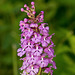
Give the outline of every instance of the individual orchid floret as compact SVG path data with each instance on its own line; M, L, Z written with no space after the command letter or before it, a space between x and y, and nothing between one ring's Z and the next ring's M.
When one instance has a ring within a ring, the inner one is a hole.
M46 36L44 36L41 38L41 42L43 47L47 47L50 42L50 38Z
M36 43L36 48L33 48L32 53L34 56L40 56L42 54L43 48L41 47L37 44Z
M20 49L17 50L18 54L17 55L21 57L27 52L23 50L25 49L18 48Z
M54 51L51 47L49 50L48 48L43 51L48 54L48 57L54 57Z
M34 35L32 39L33 42L36 43L40 42L41 40L41 35L37 33L34 33Z
M31 26L29 27L33 27L37 28L38 26L39 25L35 23L34 25L33 23L29 25Z
M38 57L33 55L33 53L29 58L31 59L28 61L29 63L34 65L34 63L35 65L38 60Z
M52 75L53 75L53 70L51 70L52 66L48 67L50 68L46 68L44 72L47 73L51 72L49 73Z
M29 28L25 30L25 36L27 37L31 37L32 33L33 35L33 30Z
M19 60L23 60L23 63L21 68L19 69L23 71L23 72L19 74L24 75L41 75L42 71L45 73L51 73L49 74L53 75L53 71L52 68L57 69L56 64L53 60L53 58L57 55L54 55L54 51L53 47L55 46L51 39L54 34L54 33L51 35L49 35L49 27L47 23L43 23L44 19L44 11L41 11L36 17L35 15L36 13L34 4L36 3L32 2L31 3L31 8L29 7L25 4L23 9L22 7L21 10L22 12L26 12L29 18L27 19L28 18L24 18L23 22L21 19L19 26L21 27L19 28L21 31L21 40L20 38L21 44L20 42L21 49L20 47L17 51L18 53L16 54L22 58ZM51 66L48 66L48 64L51 64Z
M27 51L25 52L31 52L31 51L33 47L34 46L32 42L29 41L27 45L26 46L25 50Z
M26 17L24 20L25 24L28 20Z
M38 73L39 69L37 67L33 66L29 66L27 69L27 71L29 74L30 75L36 75Z
M37 63L41 68L46 67L47 67L49 61L47 61L49 60L42 57L41 56L39 61L37 61Z

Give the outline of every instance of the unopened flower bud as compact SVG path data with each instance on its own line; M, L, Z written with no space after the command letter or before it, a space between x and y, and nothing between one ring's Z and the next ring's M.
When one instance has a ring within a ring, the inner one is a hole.
M25 7L27 7L26 3L24 6Z
M33 11L33 15L34 14L37 12Z
M24 8L21 8L22 13L24 10Z
M31 5L34 5L34 2L31 2Z

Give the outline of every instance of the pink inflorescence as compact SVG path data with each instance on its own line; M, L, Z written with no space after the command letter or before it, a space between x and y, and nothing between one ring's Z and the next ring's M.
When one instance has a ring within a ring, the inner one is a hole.
M56 65L54 61L53 62L53 57L55 57L53 47L55 46L51 39L54 34L54 33L51 35L48 34L49 30L49 27L46 25L48 25L47 23L43 23L44 17L44 13L42 10L39 15L35 17L36 11L35 13L35 8L34 4L36 3L32 2L31 1L31 5L32 5L30 9L25 3L24 7L27 9L25 11L24 8L21 8L22 13L23 12L26 12L29 18L30 19L24 18L24 21L20 21L20 26L19 24L20 28L21 32L22 32L21 37L21 48L20 48L17 50L18 54L18 56L23 57L19 60L23 60L23 64L21 68L19 69L23 70L23 73L19 73L22 75L37 75L39 71L40 67L42 72L43 71L46 73L50 73L52 75L53 73L53 72L52 68L56 69ZM48 66L48 64L51 64L51 66Z

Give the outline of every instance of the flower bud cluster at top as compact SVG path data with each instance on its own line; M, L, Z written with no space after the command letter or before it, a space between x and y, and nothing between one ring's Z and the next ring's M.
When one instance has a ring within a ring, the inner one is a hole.
M23 64L21 68L19 69L23 70L23 73L19 73L22 75L37 75L39 71L39 67L40 68L46 73L50 73L52 75L53 73L53 72L52 68L56 69L56 65L54 61L53 62L53 57L55 57L53 48L51 48L55 46L51 39L53 37L51 36L55 34L54 33L51 35L48 34L49 30L49 27L46 25L48 25L47 23L43 23L44 13L42 10L39 15L35 17L36 11L35 13L35 9L34 2L31 2L32 7L30 9L25 3L24 7L27 9L25 11L24 8L21 8L22 13L23 12L26 12L29 18L30 19L24 18L24 21L20 21L20 24L19 24L21 32L22 32L21 37L21 49L20 47L17 51L18 53L18 56L23 57L19 60L23 60ZM51 66L48 66L48 64L51 64Z

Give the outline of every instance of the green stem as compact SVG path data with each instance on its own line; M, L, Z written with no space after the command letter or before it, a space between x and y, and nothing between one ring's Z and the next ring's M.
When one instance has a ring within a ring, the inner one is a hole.
M50 72L47 74L50 75Z
M41 72L42 70L40 66L39 71L37 75L41 75Z
M12 46L12 51L13 55L12 53L13 61L13 75L18 75L17 66L17 62L16 49L16 45L14 43Z

